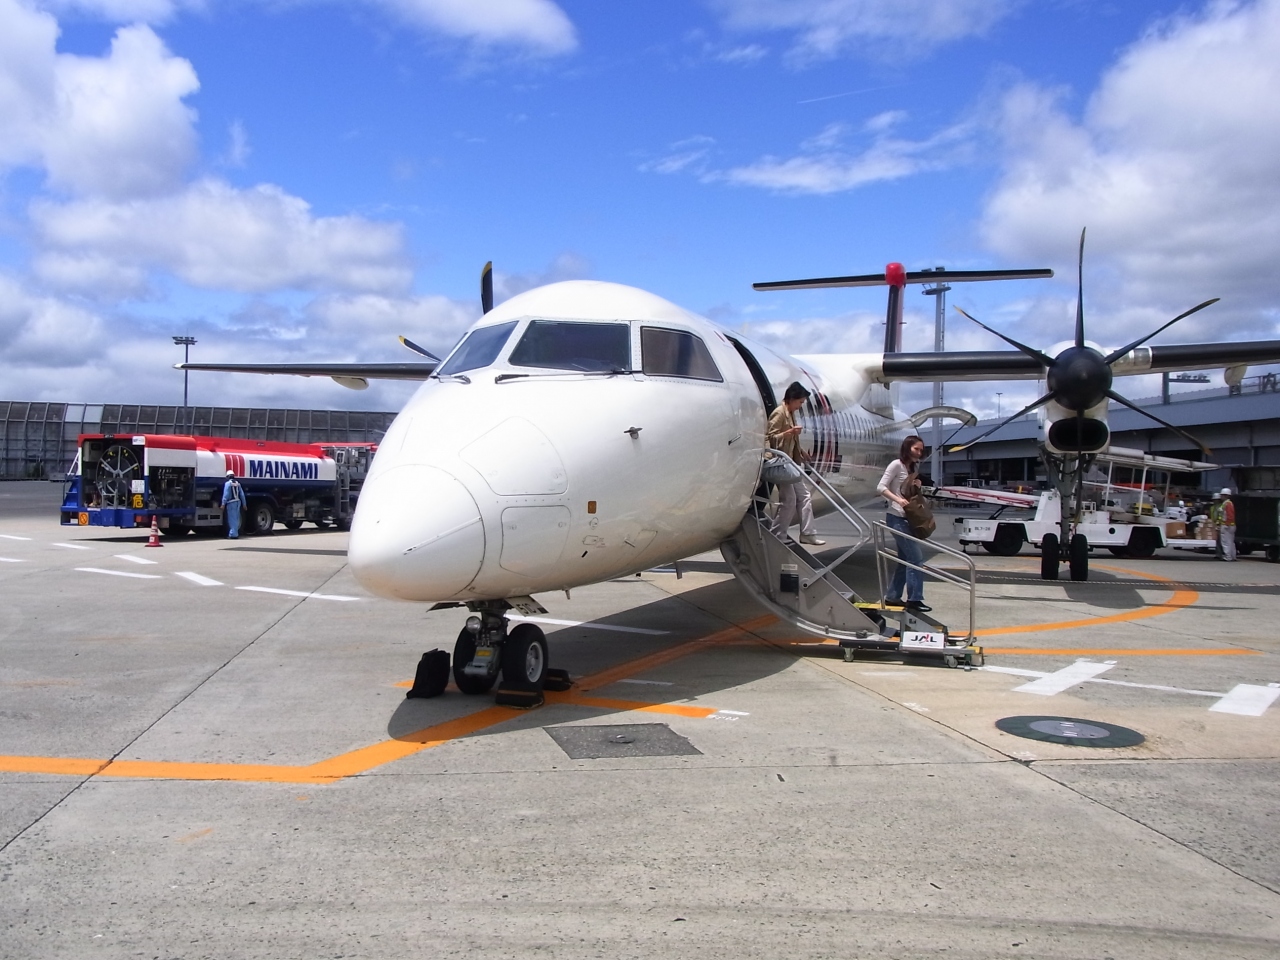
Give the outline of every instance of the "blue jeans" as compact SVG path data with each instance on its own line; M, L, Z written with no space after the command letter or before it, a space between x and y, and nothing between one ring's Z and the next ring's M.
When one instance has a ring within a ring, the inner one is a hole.
M905 600L923 601L923 577L920 571L895 563L895 570L887 594L887 599L904 599L904 584L906 589ZM896 548L900 558L910 563L921 565L923 561L923 555L919 544L913 540L895 535ZM907 520L891 513L886 513L886 524L895 531L909 534L909 526Z

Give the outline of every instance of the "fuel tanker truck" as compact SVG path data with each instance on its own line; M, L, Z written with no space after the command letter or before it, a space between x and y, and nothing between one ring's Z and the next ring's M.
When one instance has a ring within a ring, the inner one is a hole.
M370 443L299 444L218 437L157 434L128 435L88 434L78 436L77 456L67 476L61 510L62 526L150 527L153 515L165 535L219 535L227 530L220 496L229 470L243 487L248 507L241 515L242 533L270 534L277 520L292 531L309 522L321 527L347 528L377 445Z

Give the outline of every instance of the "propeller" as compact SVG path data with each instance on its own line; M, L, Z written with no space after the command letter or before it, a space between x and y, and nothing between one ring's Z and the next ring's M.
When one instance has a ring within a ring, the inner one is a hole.
M492 260L485 264L481 274L481 297L482 311L485 315L493 309L494 303L492 269Z
M950 448L952 453L965 450L1019 417L1053 400L1074 415L1075 445L1080 452L1092 445L1083 442L1089 429L1086 412L1105 400L1110 399L1141 414L1181 436L1208 455L1210 450L1193 436L1124 398L1112 389L1113 379L1112 364L1175 323L1217 302L1219 298L1210 299L1177 316L1150 333L1105 356L1085 342L1083 302L1083 261L1085 230L1081 231L1078 260L1078 292L1074 343L1053 357L1009 337L980 322L960 308L956 308L962 315L1045 366L1048 393L967 443Z
M411 351L424 357L439 364L440 358L434 355L426 349L404 336L399 336L398 339L401 344Z

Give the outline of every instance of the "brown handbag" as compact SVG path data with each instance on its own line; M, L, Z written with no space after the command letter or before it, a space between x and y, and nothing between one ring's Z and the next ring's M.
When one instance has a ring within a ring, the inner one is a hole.
M931 508L921 492L921 483L916 479L912 478L907 481L911 484L912 493L903 507L903 513L908 525L911 535L921 539L927 539L936 529L936 523L932 514Z

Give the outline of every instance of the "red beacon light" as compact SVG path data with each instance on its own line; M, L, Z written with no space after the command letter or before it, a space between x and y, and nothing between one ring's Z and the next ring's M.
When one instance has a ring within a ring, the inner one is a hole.
M885 272L885 281L890 286L902 288L906 286L906 271L902 263L893 262L886 265Z

